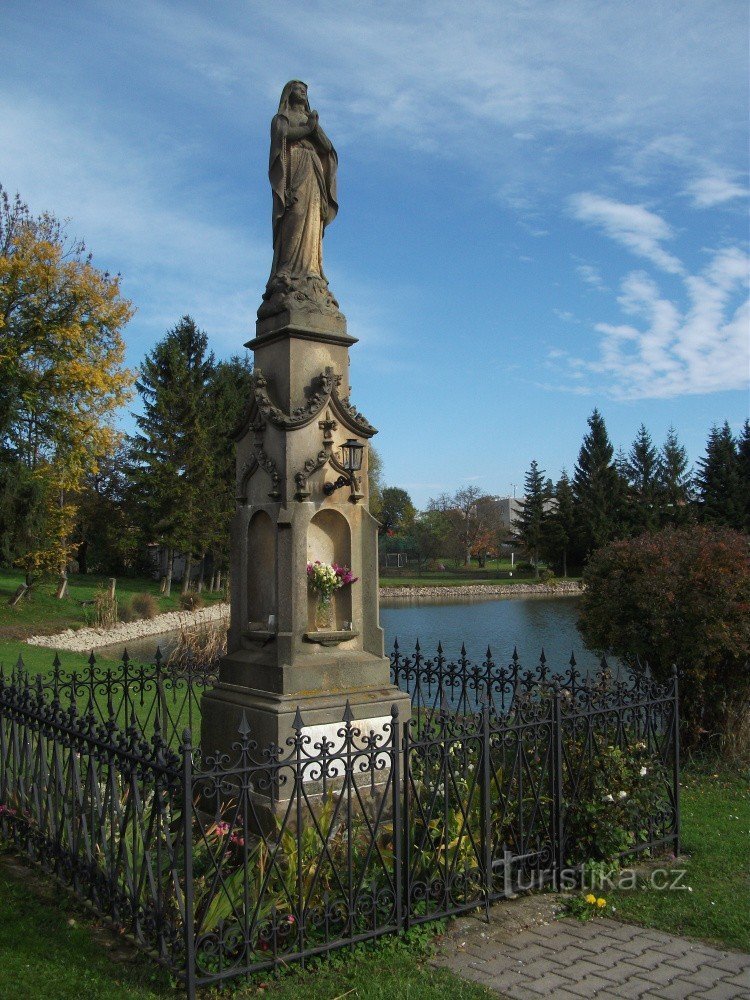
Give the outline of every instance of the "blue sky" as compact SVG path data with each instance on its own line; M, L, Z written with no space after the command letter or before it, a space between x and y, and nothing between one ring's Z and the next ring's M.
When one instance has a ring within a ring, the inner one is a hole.
M31 205L70 219L69 232L85 237L98 265L123 274L123 289L139 310L125 331L131 367L185 312L194 315L220 358L238 352L250 336L271 260L268 128L284 82L301 77L339 154L339 215L327 233L324 250L327 275L358 343L351 352L353 400L376 426L387 482L408 488L416 503L471 482L490 493L508 494L535 457L553 478L574 463L591 409L600 407L615 445L628 448L642 420L659 444L673 423L694 462L701 455L710 424L727 420L738 431L748 411L748 6L745 0L632 0L626 4L587 0L399 3L197 2L6 2L0 44L0 182Z

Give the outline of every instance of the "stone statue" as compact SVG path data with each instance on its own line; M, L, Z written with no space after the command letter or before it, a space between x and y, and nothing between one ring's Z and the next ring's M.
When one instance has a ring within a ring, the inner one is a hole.
M286 310L327 313L342 319L337 303L329 290L322 263L322 242L324 230L337 215L336 185L337 155L332 144L320 126L317 112L309 108L306 83L292 79L283 89L277 113L272 120L269 171L273 200L273 266L257 317L261 320Z

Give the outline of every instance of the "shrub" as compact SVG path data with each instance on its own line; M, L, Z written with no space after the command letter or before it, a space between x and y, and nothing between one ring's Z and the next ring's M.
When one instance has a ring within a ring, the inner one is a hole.
M120 622L125 623L129 623L138 620L138 615L132 607L131 602L128 602L119 606L118 615Z
M611 543L593 554L583 576L585 587L578 626L588 646L613 653L632 665L648 662L657 681L666 681L674 664L679 670L681 711L687 743L698 744L720 733L725 751L747 751L750 747L750 555L747 536L736 531L703 526L666 529L631 539Z
M118 623L118 603L116 597L110 594L109 590L101 586L98 586L94 596L94 622L96 627L106 629L111 628Z
M194 593L188 593L186 594L181 594L179 600L180 606L182 610L189 611L197 610L203 607L205 602L201 595Z
M146 592L135 595L132 599L131 606L136 615L141 618L148 619L154 618L158 612L158 601L152 594Z

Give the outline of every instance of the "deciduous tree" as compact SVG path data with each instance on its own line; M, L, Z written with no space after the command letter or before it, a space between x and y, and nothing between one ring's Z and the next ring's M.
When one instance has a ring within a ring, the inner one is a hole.
M35 499L27 515L35 521L34 533L21 528L20 535L29 540L14 551L14 559L30 575L38 571L58 570L64 577L66 560L77 542L73 536L79 495L86 475L95 472L99 456L110 452L115 437L111 422L113 411L126 401L133 376L123 367L124 347L121 332L133 313L132 305L121 296L119 278L96 268L82 241L69 240L63 225L49 212L34 217L18 196L12 201L0 186L0 403L0 429L6 461L24 466ZM16 515L26 518L22 505Z
M657 532L611 543L593 554L584 572L585 589L581 602L579 627L588 646L616 654L632 665L647 662L658 680L666 680L674 664L680 671L681 709L688 724L686 736L695 743L716 732L731 733L733 740L748 734L750 695L750 559L747 536L729 529L692 525L679 528L668 527Z

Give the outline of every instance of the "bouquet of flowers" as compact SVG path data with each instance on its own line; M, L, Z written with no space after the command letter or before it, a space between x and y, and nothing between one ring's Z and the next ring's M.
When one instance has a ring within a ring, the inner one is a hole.
M321 627L330 627L333 594L339 589L352 584L358 580L348 567L340 566L336 563L328 564L315 561L307 564L307 573L309 585L317 595L316 623Z

